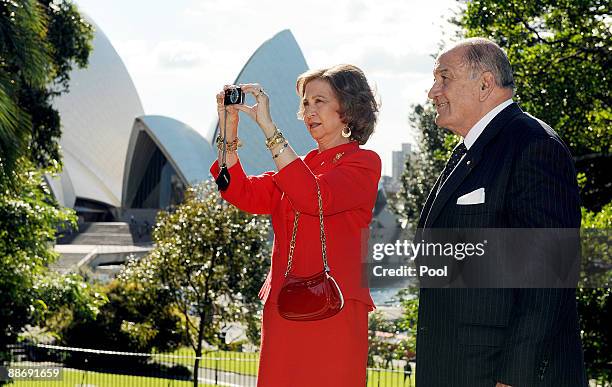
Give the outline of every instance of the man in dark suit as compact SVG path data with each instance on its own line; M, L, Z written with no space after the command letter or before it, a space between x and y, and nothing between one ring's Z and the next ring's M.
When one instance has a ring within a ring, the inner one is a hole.
M437 109L436 123L462 137L427 200L418 223L419 232L440 229L488 228L507 229L579 229L581 220L577 182L572 158L566 146L549 126L524 112L512 100L514 85L512 71L507 57L501 48L487 39L475 38L461 42L438 57L434 71L435 80L429 94ZM548 386L582 387L587 385L580 339L574 287L543 288L509 288L485 286L466 288L421 288L420 295L417 344L417 387L455 386L459 387Z

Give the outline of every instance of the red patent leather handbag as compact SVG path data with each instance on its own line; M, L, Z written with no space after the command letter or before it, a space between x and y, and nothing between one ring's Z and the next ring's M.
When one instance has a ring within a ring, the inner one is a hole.
M344 303L343 296L338 285L332 276L324 270L309 277L300 277L289 275L286 278L280 293L278 302L279 306L279 311L282 317L289 320L300 321L310 321L319 320L331 317L338 313L342 308Z
M299 214L296 210L287 268L285 275L285 280L279 294L278 301L279 314L286 319L296 321L312 321L325 319L333 316L339 312L344 305L344 299L340 288L330 272L327 260L325 236L323 223L322 202L319 186L317 182L317 191L319 211L320 231L322 249L323 271L308 277L301 277L290 274L295 243Z

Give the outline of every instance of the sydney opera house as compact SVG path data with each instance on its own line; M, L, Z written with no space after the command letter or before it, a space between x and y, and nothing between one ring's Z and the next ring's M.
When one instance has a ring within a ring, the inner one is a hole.
M63 133L60 142L64 157L64 169L60 176L48 180L54 195L63 206L74 208L82 221L126 221L130 219L147 219L152 222L157 211L179 203L186 186L209 178L209 168L216 156L215 140L218 130L217 117L211 117L210 129L198 131L175 118L145 113L135 86L122 60L100 28L96 29L88 68L73 71L71 75L70 92L57 99L55 103L62 119ZM276 102L272 107L272 114L298 154L304 154L316 145L295 115L299 100L294 87L297 76L308 69L305 59L290 30L283 30L262 44L252 55L235 79L235 83L258 82L265 86L267 92ZM250 120L242 120L241 125L245 146L239 150L240 157L247 173L254 174L273 169L274 165L266 150L263 137Z
M219 130L217 117L210 117L210 127L196 130L178 119L144 112L137 90L123 62L100 28L96 28L92 51L87 69L74 70L71 74L70 91L54 101L62 121L63 133L60 141L64 158L63 172L57 177L46 177L51 190L61 206L74 208L79 218L79 230L62 237L55 247L62 257L54 267L58 271L88 270L90 276L103 280L110 279L128 255L141 256L151 250L150 235L157 213L181 202L187 186L210 178L209 168L216 156L215 140ZM271 113L298 154L305 154L316 145L296 115L299 100L294 87L297 76L308 69L304 56L291 32L285 29L262 44L252 55L235 79L235 83L261 83L274 101ZM238 151L245 170L249 175L276 169L264 144L264 138L251 119L240 122L244 146ZM397 239L399 230L395 217L387 210L384 191L380 188L372 224L372 240L387 241ZM251 96L247 96L247 104L255 103Z

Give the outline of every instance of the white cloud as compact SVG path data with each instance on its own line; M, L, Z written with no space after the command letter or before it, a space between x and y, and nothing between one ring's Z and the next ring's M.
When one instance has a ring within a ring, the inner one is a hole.
M154 52L160 66L171 69L176 68L186 68L195 67L202 64L208 53L207 47L203 43L184 41L165 41L160 43L155 47Z
M409 52L405 53L389 51L389 49L381 47L372 47L365 52L360 60L361 63L372 71L383 76L392 76L397 77L407 73L418 74L422 77L425 74L430 74L434 60L429 55L413 53Z

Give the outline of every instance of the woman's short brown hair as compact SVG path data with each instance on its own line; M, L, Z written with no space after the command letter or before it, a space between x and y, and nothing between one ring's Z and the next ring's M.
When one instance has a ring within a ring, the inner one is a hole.
M303 98L306 86L311 80L322 79L328 82L338 99L340 106L339 114L343 122L351 128L351 139L357 141L361 145L365 144L373 132L377 120L378 104L362 70L353 65L342 64L327 68L307 71L299 76L296 83L296 89L299 96ZM301 100L297 118L303 119L304 111L304 106Z

